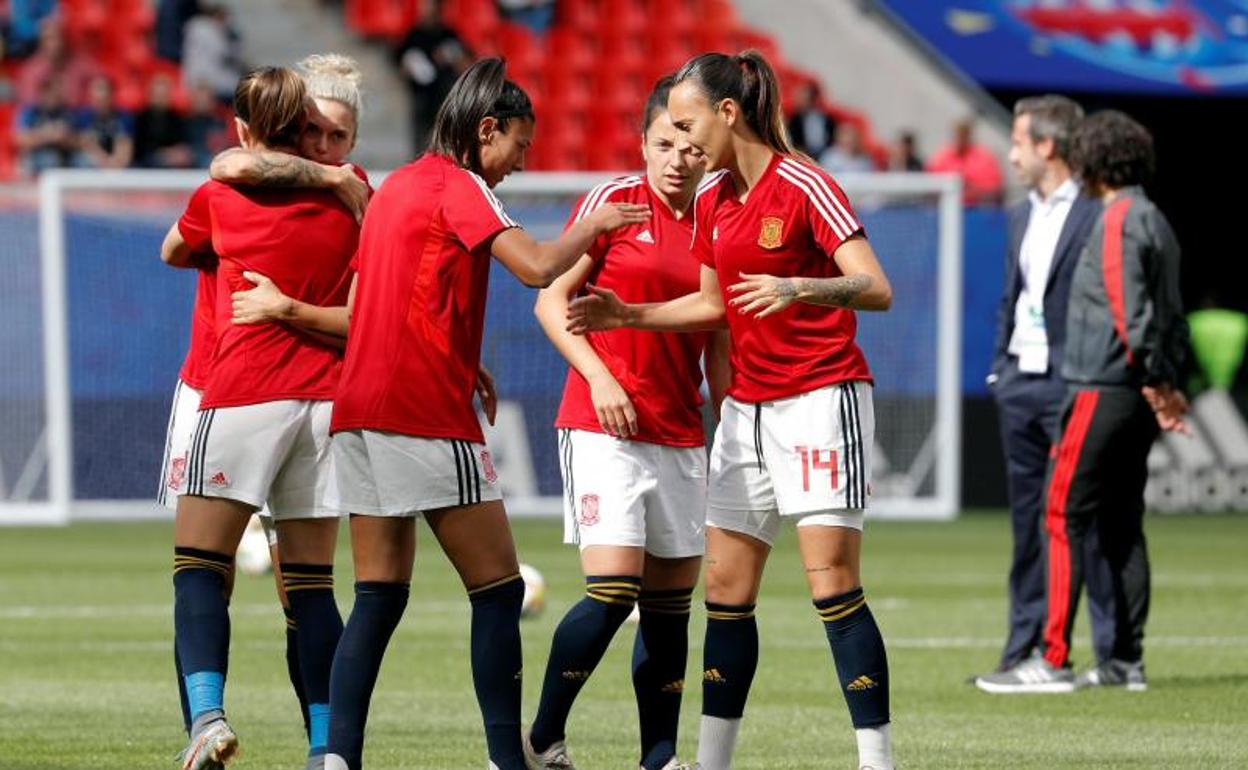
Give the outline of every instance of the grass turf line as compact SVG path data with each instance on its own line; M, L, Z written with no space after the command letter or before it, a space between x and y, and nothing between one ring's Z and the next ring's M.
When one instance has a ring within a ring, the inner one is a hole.
M1150 517L1146 525L1152 551L1154 597L1146 647L1149 693L1085 692L1070 696L988 696L964 682L994 664L1005 623L1004 582L1008 559L1008 521L1002 515L970 514L951 524L871 523L865 542L865 584L890 650L897 759L905 768L1248 768L1248 615L1248 575L1241 567L1248 517ZM166 524L91 524L62 529L0 529L0 770L59 770L168 767L183 742L171 672L171 527ZM468 604L445 558L425 530L421 535L411 603L389 651L373 703L366 757L369 770L483 767L485 746L468 673ZM823 633L811 607L790 527L777 544L759 605L762 657L738 751L738 770L852 768L855 760L853 739ZM305 750L299 716L285 673L282 628L271 579L240 577L232 607L233 649L226 704L245 750L232 769L299 767ZM573 711L568 737L573 757L586 770L637 766L636 722L628 669L634 626L625 626ZM554 625L583 591L574 548L560 545L559 525L550 520L515 523L521 559L540 568L550 585L546 614L525 624L525 719L532 717ZM696 595L680 749L691 759L696 742L703 612ZM337 572L339 604L349 612L351 575L344 535ZM1080 610L1074 654L1078 666L1089 662L1086 611Z

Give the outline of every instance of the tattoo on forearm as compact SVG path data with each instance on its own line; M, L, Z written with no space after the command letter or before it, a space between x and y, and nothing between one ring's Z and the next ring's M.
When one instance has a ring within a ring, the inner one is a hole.
M320 165L296 156L273 152L262 152L255 155L255 185L269 187L310 187L321 181L323 170Z
M826 279L801 279L805 290L802 300L809 303L840 307L848 307L861 294L871 288L871 276L860 274Z
M777 298L791 300L795 299L798 294L797 280L790 278L780 279L775 290Z

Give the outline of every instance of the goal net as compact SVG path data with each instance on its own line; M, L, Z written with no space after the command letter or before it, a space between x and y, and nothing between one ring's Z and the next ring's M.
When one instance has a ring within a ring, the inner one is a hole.
M8 364L0 373L0 522L165 516L153 502L164 444L168 409L187 342L195 276L160 264L160 241L203 178L202 172L54 171L41 178L37 198L28 191L0 198L1 314ZM874 373L877 427L872 515L946 518L957 512L960 449L959 384L961 210L956 180L924 175L865 174L841 179L891 279L896 300L890 313L860 313L860 340ZM502 401L498 422L488 433L510 513L553 516L560 512L560 478L553 421L567 366L544 336L532 313L535 294L494 264L482 360L495 374ZM556 236L576 198L607 177L601 174L523 174L510 177L497 191L513 217L540 239Z

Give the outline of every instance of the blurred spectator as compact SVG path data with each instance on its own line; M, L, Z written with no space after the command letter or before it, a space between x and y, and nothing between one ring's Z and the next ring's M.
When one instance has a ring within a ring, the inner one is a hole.
M215 95L209 87L196 84L190 90L191 108L186 120L187 141L191 152L193 166L208 168L213 157L232 143L227 120Z
M57 0L8 0L8 19L4 43L6 55L16 58L25 58L34 52L38 42L43 21L53 15L57 7Z
M155 37L156 53L160 58L177 63L182 62L185 28L188 22L200 12L199 0L160 0L157 7L155 25Z
M910 131L902 131L897 140L889 149L888 169L892 171L913 172L920 172L924 170L924 164L917 152L917 143L915 134Z
M442 22L439 0L421 0L419 19L396 51L397 62L410 89L411 118L415 155L424 152L437 110L458 76L472 61L465 45L452 29Z
M961 177L964 185L963 197L965 205L980 205L998 203L1002 200L1004 180L1000 163L989 148L973 143L973 121L966 119L955 124L953 141L950 145L938 151L928 164L927 170L936 173L955 173Z
M544 34L551 26L554 20L555 0L497 0L498 9L501 15L508 20L525 26L537 34Z
M869 172L875 170L874 161L866 150L862 133L858 126L847 122L837 124L834 144L825 151L819 159L822 166L834 175L845 173Z
M79 142L72 126L72 114L66 101L62 82L57 79L49 79L42 84L34 103L22 108L18 116L14 142L22 156L22 163L26 172L33 175L50 168L70 166Z
M171 104L173 85L168 76L159 73L149 82L148 105L136 115L134 144L137 165L150 168L184 168L194 165L194 158L189 144L186 120Z
M80 110L75 121L75 127L80 143L80 152L77 158L77 165L93 168L115 169L129 166L133 157L133 122L130 115L118 110L114 101L114 90L111 81L102 75L91 80L89 89L88 106Z
M238 34L231 24L228 9L222 3L201 3L201 14L192 18L185 26L182 65L184 84L206 84L223 103L230 100L241 74Z
M63 98L68 106L77 107L84 103L88 83L97 72L97 66L84 54L71 50L66 41L60 20L54 16L45 19L40 28L39 44L35 53L23 63L18 75L17 90L18 101L24 105L32 105L39 101L43 84L51 78L59 81Z
M797 90L795 109L788 121L788 131L795 146L810 157L817 159L829 148L835 135L836 123L835 119L820 107L821 93L817 83L809 82Z

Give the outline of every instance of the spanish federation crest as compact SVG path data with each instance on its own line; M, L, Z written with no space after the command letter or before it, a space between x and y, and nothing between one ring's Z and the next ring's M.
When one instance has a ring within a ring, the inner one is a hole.
M781 247L783 240L783 234L784 222L781 218L775 217L764 217L762 221L760 233L758 241L758 245L765 249L775 249Z

